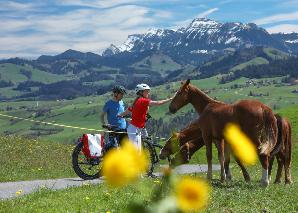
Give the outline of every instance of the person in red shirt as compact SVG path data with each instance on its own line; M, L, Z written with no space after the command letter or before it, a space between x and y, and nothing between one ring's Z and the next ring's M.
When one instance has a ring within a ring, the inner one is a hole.
M134 143L139 150L141 150L141 134L144 127L145 127L146 115L149 109L149 106L156 106L164 104L172 100L174 96L170 98L162 100L156 101L151 100L149 97L150 91L150 87L146 84L138 84L135 89L137 97L134 101L133 105L130 107L124 112L118 115L120 116L124 116L130 113L131 113L131 121L127 129L128 136L130 141Z

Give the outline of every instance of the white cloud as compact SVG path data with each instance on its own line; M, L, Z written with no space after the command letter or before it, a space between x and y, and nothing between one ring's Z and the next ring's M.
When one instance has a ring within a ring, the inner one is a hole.
M298 20L298 12L295 12L291 13L284 13L271 16L270 16L263 18L252 21L252 22L257 24L258 25L262 25L266 24L275 23L279 22L286 21Z
M121 5L130 4L138 2L137 0L57 0L57 4L68 5L84 6L89 7L100 8L104 8L115 7Z
M31 10L36 8L36 6L30 3L21 3L10 1L4 1L0 2L0 11L18 11Z
M10 18L3 19L0 23L0 57L7 56L11 57L20 56L21 52L23 57L35 55L38 56L42 54L57 54L68 49L75 49L81 51L94 51L97 53L101 52L112 43L118 45L124 42L129 34L143 33L149 28L153 27L161 18L165 19L173 17L171 13L160 10L153 10L146 7L131 5L125 5L120 7L114 7L102 10L91 8L73 10L60 15L42 15L32 14L20 19ZM19 31L26 31L25 34Z
M173 25L172 29L177 29L179 28L188 26L195 18L204 18L211 14L211 13L215 12L219 10L219 8L214 8L210 9L201 13L194 17L193 18L181 21L175 22L174 27Z
M298 25L292 24L283 24L279 25L276 25L272 27L266 28L266 30L270 33L278 33L280 32L285 33L298 32Z
M214 8L210 9L206 11L201 13L196 17L201 18L202 18L206 17L212 13L213 13L219 10L219 8Z

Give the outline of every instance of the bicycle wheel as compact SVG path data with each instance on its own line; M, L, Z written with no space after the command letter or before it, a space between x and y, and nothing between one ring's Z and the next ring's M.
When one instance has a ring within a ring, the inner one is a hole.
M151 176L154 170L154 168L156 164L158 161L159 160L155 158L158 157L154 148L152 144L149 142L145 140L143 140L143 150L149 154L149 159L150 159L148 168L147 173L148 176Z
M75 172L79 177L85 180L90 180L94 179L99 178L100 174L100 166L102 162L102 158L93 158L87 159L83 152L82 153L83 143L78 143L74 150L72 154L72 165Z

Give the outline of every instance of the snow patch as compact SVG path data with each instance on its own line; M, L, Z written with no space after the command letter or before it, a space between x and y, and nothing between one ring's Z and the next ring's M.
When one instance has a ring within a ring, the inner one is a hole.
M133 48L136 41L140 40L140 37L135 35L129 35L127 40L119 47L120 52L127 51L131 51L132 47Z
M198 49L199 50L194 50L189 53L193 54L208 54L208 50L204 50Z
M234 36L230 38L224 43L226 44L233 43L239 41L239 38L238 38Z
M298 39L294 40L287 40L284 42L291 43L298 43Z

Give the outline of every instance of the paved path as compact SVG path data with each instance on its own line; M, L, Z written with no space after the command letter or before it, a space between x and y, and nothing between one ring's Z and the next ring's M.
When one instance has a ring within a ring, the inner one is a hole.
M44 187L55 190L69 187L74 186L80 186L86 184L98 184L103 182L103 179L89 180L83 180L79 178L65 178L61 179L57 179L39 180L28 181L8 182L0 183L0 199L6 199L13 198L17 196L16 192L21 190L21 195L28 194L39 189L39 188ZM182 165L175 168L175 171L180 174L198 173L207 171L207 165L190 164ZM220 169L219 165L213 165L213 170L218 170ZM160 173L156 173L157 176L160 176Z

